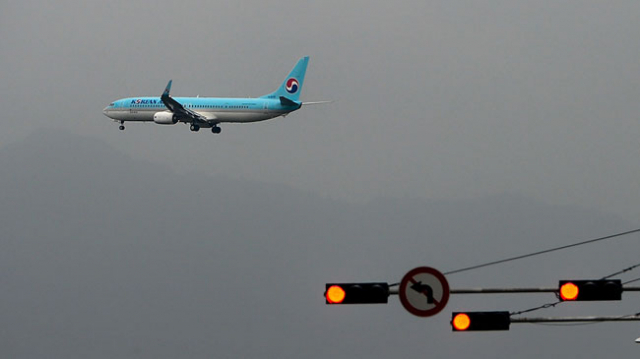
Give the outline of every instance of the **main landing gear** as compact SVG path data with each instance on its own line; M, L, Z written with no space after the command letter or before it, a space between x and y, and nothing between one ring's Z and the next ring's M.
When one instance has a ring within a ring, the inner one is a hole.
M221 133L221 128L216 125L215 125L211 127L211 129L212 133L217 134ZM200 130L200 126L196 124L191 124L190 126L190 130L194 132L198 132Z

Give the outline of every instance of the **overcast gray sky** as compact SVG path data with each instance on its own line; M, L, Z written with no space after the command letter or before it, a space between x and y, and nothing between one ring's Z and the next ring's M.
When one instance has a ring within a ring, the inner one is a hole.
M446 271L630 229L631 223L601 212L572 206L550 206L516 195L498 195L463 201L380 198L365 204L352 204L279 185L191 173L180 175L166 166L132 159L102 141L56 130L33 134L6 147L0 152L0 286L0 356L12 358L114 358L361 357L382 358L406 356L497 358L582 357L637 356L638 345L632 341L640 335L637 322L566 327L515 324L508 333L452 333L448 322L453 310L496 310L519 311L556 301L550 294L472 296L453 295L446 309L433 318L416 318L404 310L394 295L387 305L326 306L322 296L326 282L373 281L397 282L413 267L427 265ZM637 234L553 254L447 276L452 288L485 287L554 286L559 279L599 278L638 263L640 238ZM628 315L638 312L637 293L624 293L622 302L573 303L525 315L534 316ZM625 281L638 277L638 270L618 276Z
M0 138L3 145L32 132L53 127L98 137L137 157L167 164L182 171L193 170L285 184L331 196L359 200L383 195L431 198L467 198L503 192L520 193L551 203L582 205L620 214L630 219L639 218L640 138L639 108L640 90L640 5L635 1L501 1L497 2L403 1L396 2L344 1L303 2L297 1L170 2L132 0L78 3L74 1L5 1L0 5L1 99L6 116ZM330 105L306 107L288 117L251 125L225 125L222 137L190 133L185 126L167 127L131 124L123 134L100 111L112 100L128 96L160 94L169 79L173 79L175 96L260 96L274 89L303 54L312 56L302 98L307 101L331 99L338 101Z
M214 190L225 191L226 178L249 184L237 192L269 183L287 193L296 187L295 201L338 199L348 215L363 210L362 203L399 197L398 216L365 252L381 251L372 263L349 263L344 256L335 270L310 253L302 257L317 266L308 270L315 280L310 288L348 272L355 281L364 265L376 279L392 271L379 265L387 260L399 276L425 257L413 247L430 232L428 223L398 231L415 206L460 209L456 204L478 205L465 219L481 213L485 199L508 199L496 216L482 217L472 226L456 220L442 224L440 242L430 245L428 258L449 269L460 266L443 257L464 248L460 265L582 239L638 226L640 163L640 4L636 1L394 1L171 1L7 1L0 2L0 101L3 111L0 135L0 151L11 154L40 142L51 146L66 141L92 153L117 156L114 169L132 171L131 159L163 170L136 172L122 184L131 198L160 177L184 179L210 174ZM129 124L123 133L101 111L111 101L128 96L159 95L170 78L174 96L261 96L277 87L300 56L311 56L302 100L336 100L333 104L306 107L286 117L255 124L223 124L223 134L191 133L185 125ZM370 327L365 313L374 313L378 322L401 315L392 325L422 328L424 321L409 317L396 304L388 312L366 309L356 312L359 319L330 317L351 325L353 340L376 345L366 353L394 353L396 341L385 347L379 339L390 335L384 327L361 333L358 326ZM335 231L335 242L320 245L319 253L334 254L342 243L355 254L367 237L383 230L390 213L363 214L363 232L349 226ZM259 334L293 312L264 314L263 325L252 329L249 315L224 338L235 338L228 356L259 354L261 345L244 350L239 336L268 341ZM209 272L245 264L243 249L255 257L270 249L255 232L248 232L251 240L227 250L232 256L211 269L203 258L182 254ZM611 261L596 269L573 263L567 273L608 274L636 258L637 248L615 247L627 256L624 261L612 247ZM529 335L537 342L528 349L551 355L540 346L558 339L558 331L526 328L509 347L514 354ZM544 212L573 213L565 222L550 218L526 224L527 210L510 225L506 208L537 208L530 213L535 219ZM505 251L496 253L461 241L482 229L480 239L506 228L511 231L490 244ZM293 241L273 244L284 252L270 252L260 267L309 250ZM461 355L467 342L440 332L438 338L450 338L442 354ZM599 337L597 329L572 332L562 339L575 343ZM42 187L37 171L14 180L25 190ZM122 272L124 278L136 273L146 254L141 248ZM120 202L111 203L108 190L90 198L106 203L100 214L116 211ZM300 334L300 339L317 334L311 325L298 332L295 326L269 336ZM134 220L125 223L126 239L133 239L145 229ZM299 349L323 347L319 340L289 346L289 358ZM295 320L312 324L328 313L315 307L313 314ZM158 279L151 274L129 284L124 292L135 295L139 282ZM486 273L468 276L457 285L471 285L488 278ZM277 267L276 274L298 270L301 260ZM15 302L47 292L45 288L15 296ZM91 157L81 156L68 172L79 171ZM181 191L166 200L198 201ZM83 142L88 137L109 149L97 151ZM484 340L504 337L482 336L467 340L481 348ZM151 250L165 260L175 248L169 244L166 250ZM504 249L504 242L525 233L527 238ZM181 230L190 233L184 215L176 215ZM640 335L636 326L622 334L631 340ZM47 163L32 158L24 163L37 169ZM503 284L504 270L495 270L495 283ZM143 320L131 330L158 326ZM322 208L319 222L335 220ZM41 204L36 200L25 208L25 216ZM90 213L80 201L75 215ZM397 245L385 244L397 229ZM81 253L99 254L103 244ZM24 283L24 276L15 276L8 283ZM408 353L424 352L425 347L409 347ZM301 298L297 309L307 310L308 302ZM337 344L340 336L319 337ZM63 238L69 222L55 232ZM88 185L87 194L102 189ZM281 233L264 224L276 238ZM188 249L198 253L198 240ZM161 295L171 291L159 283ZM549 238L537 247L536 238ZM164 337L154 332L147 340ZM257 205L268 210L271 201ZM92 228L78 225L83 234ZM85 177L96 182L96 172ZM222 202L234 203L234 194ZM176 328L189 328L187 320ZM43 141L52 132L52 143ZM87 300L100 296L98 289ZM199 211L209 207L192 204ZM55 174L57 166L45 168ZM107 271L94 268L98 276ZM296 230L284 236L295 238ZM155 286L146 295L154 297ZM424 334L413 332L412 340ZM205 343L205 335L194 340Z

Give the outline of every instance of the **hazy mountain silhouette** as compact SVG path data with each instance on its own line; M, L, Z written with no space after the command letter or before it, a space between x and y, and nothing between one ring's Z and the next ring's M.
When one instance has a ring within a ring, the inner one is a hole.
M301 353L359 355L346 343L336 343L338 336L331 331L333 321L353 324L353 318L329 318L321 295L325 281L396 281L411 267L427 264L447 270L628 229L629 224L613 216L580 208L549 206L520 196L507 194L462 201L381 198L364 204L348 203L281 185L209 176L200 173L178 174L161 165L132 159L99 140L47 130L0 149L0 215L1 323L0 345L15 357L237 357L258 356L299 357ZM491 271L502 274L493 281L514 282L516 273L530 273L540 262ZM385 356L385 349L363 333L354 338L372 346L365 354ZM388 340L402 342L403 332ZM553 269L537 273L541 280ZM327 342L337 346L327 350Z

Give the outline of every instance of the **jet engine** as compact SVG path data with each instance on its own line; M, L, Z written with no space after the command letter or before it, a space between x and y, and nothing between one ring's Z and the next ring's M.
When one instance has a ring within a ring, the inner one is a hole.
M157 124L170 125L176 124L178 121L173 112L164 111L163 112L159 112L155 113L153 117L153 121Z

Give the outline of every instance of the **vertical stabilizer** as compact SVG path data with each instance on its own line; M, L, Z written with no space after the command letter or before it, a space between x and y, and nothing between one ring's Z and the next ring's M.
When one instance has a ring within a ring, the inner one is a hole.
M299 60L284 81L276 91L267 95L261 97L266 98L275 98L277 99L283 97L289 100L298 102L300 96L309 59L309 57L305 56Z

